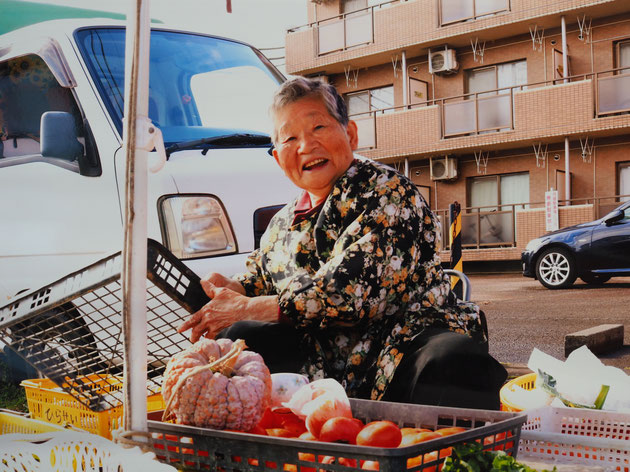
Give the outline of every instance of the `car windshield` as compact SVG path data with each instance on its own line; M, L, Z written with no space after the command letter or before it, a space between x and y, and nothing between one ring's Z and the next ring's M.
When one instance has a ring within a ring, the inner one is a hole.
M244 44L225 39L195 34L154 30L151 35L149 102L149 117L161 129L167 144L236 133L270 134L270 121L268 111L273 93L283 78L260 52ZM118 130L122 134L122 119L124 112L125 30L121 28L92 28L76 31L76 37L80 50L105 104Z

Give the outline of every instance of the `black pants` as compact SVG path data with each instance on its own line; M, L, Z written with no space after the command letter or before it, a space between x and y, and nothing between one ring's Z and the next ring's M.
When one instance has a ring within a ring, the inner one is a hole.
M382 400L409 403L495 410L500 408L499 391L508 376L504 367L488 354L487 346L479 344L467 336L444 329L432 329L418 337L406 348L404 356ZM249 349L262 355L271 372L297 372L306 360L300 349L298 336L292 325L251 321L238 322L224 330L217 336L233 339L244 339Z

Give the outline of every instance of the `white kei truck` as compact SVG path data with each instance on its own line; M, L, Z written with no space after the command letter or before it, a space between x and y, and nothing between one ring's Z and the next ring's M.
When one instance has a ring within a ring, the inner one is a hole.
M51 20L0 35L0 306L22 291L39 288L122 249L124 226L125 155L122 135L124 102L125 24L114 19ZM159 241L201 277L213 270L229 275L245 269L245 257L254 249L272 214L298 193L270 155L270 121L268 110L273 93L284 78L257 49L239 41L152 25L149 94L149 119L162 132L167 159L162 170L148 175L148 237Z

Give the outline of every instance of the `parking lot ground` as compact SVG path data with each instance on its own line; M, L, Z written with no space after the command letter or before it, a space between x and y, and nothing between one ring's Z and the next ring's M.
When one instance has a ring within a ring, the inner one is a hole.
M491 354L508 368L511 377L528 371L526 365L532 350L536 348L560 360L564 360L564 337L568 334L602 324L624 324L624 344L621 349L598 356L604 364L623 368L630 376L630 277L617 277L600 286L587 285L578 279L572 288L561 290L550 290L545 288L536 280L524 277L519 273L504 273L500 274L469 274L472 286L471 299L485 311L488 320Z

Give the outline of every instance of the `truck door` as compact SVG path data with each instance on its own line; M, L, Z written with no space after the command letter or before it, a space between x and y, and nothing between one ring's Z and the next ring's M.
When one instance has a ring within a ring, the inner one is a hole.
M19 290L40 287L88 264L109 250L119 246L121 223L113 170L102 164L90 133L87 119L71 88L61 86L44 60L36 55L27 55L0 61L0 198L2 202L0 206L0 276L3 289L10 293L0 293L4 297L13 295ZM50 111L65 112L73 116L82 155L79 159L43 157L40 148L40 122L44 113ZM84 162L90 162L87 170Z

